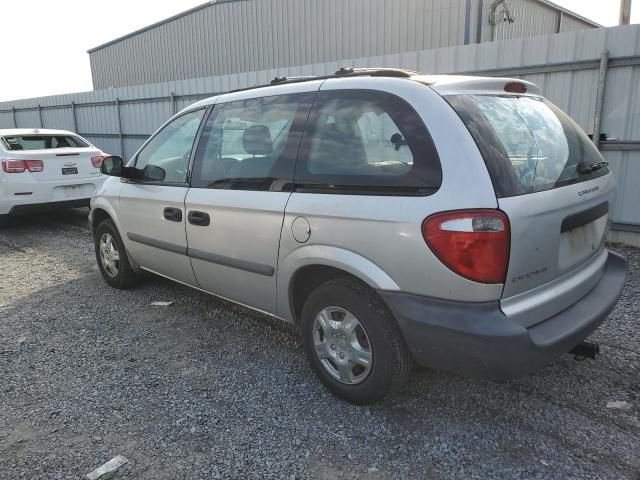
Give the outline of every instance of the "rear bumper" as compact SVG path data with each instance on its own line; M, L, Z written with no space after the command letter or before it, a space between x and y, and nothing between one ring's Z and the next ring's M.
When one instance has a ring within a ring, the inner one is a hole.
M16 179L12 178L10 182L0 177L0 214L18 214L60 206L66 203L79 201L84 202L89 200L99 189L107 177L101 176L65 180L47 181L35 181L26 174L14 174L18 176L24 175L24 178Z
M406 342L415 359L419 364L432 368L470 376L503 379L521 376L545 365L560 355L569 351L591 334L606 318L615 306L624 286L628 263L622 256L609 252L604 271L599 282L587 295L565 310L530 327L526 328L503 313L498 302L468 303L440 300L408 294L392 292L380 292L398 322Z

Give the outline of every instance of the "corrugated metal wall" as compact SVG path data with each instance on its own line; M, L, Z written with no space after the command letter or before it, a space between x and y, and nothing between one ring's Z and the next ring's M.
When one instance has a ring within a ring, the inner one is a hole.
M585 22L575 17L569 15L563 14L561 17L560 32L568 32L582 30L590 27Z
M214 4L90 53L94 87L102 88L207 76L321 62L396 52L463 44L466 0L244 0Z
M518 76L539 84L548 97L571 115L588 133L592 133L597 89L599 56L607 49L611 58L607 76L601 130L611 138L626 142L603 145L603 152L619 182L618 198L613 213L614 223L640 226L640 146L629 142L640 142L640 25L581 31L539 37L358 58L336 62L323 63L132 87L127 87L69 95L0 103L0 128L14 127L13 113L20 127L40 126L40 115L46 128L74 128L104 150L128 157L132 155L147 135L154 131L175 110L215 93L267 82L277 75L304 75L332 73L342 66L378 66L399 67L434 73L473 73ZM75 124L71 102L75 102Z
M512 0L509 4L509 9L514 21L513 23L505 22L500 23L494 27L489 27L488 36L487 40L491 41L496 40L502 40L537 36L556 32L559 12L558 11L543 4L526 0ZM526 18L526 22L522 20Z
M494 26L489 23L492 0L485 0L483 4L483 22L482 41L489 41L531 37L555 33L561 33L593 28L593 25L563 10L558 9L546 3L533 0L510 0L506 3L509 12L514 21L511 23L503 21ZM498 7L498 13L503 11Z
M234 0L210 5L92 51L90 57L94 85L96 89L149 83L333 61L338 59L363 57L465 44L466 0ZM499 24L495 29L495 39L503 39L555 33L559 11L534 0L507 0L516 21L512 24ZM488 19L491 1L472 0L469 21L469 39L472 44L477 38L478 9L484 4L482 35L484 40L491 40L492 31Z

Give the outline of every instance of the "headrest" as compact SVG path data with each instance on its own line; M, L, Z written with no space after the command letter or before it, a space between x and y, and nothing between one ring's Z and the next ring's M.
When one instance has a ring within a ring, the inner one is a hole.
M273 143L269 129L264 125L254 125L245 129L243 136L243 147L246 152L252 155L270 155L273 151Z

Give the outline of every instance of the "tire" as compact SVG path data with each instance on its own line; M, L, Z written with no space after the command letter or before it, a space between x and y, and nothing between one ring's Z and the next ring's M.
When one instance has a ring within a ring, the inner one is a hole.
M323 384L337 396L354 404L369 404L380 400L406 381L412 368L413 361L394 319L380 298L367 286L353 279L339 278L327 282L316 288L307 299L302 309L301 322L304 349L310 365ZM340 330L322 327L327 318L331 318ZM348 313L359 322L354 334L345 334L354 323ZM368 367L353 361L368 356L370 360ZM320 320L324 315L325 321Z
M7 214L3 214L1 215L0 216L0 228L7 227L9 224L10 216Z
M112 287L119 289L128 289L133 287L140 282L140 276L131 268L124 245L115 225L111 219L105 219L96 228L94 239L96 259L101 273L105 281ZM114 245L117 256L117 262L111 249L111 257L106 260L113 260L113 267L107 262L103 261L103 254L101 250L103 240L107 245Z

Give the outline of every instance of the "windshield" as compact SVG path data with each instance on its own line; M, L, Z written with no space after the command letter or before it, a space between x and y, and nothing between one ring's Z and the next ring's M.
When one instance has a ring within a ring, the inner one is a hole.
M507 96L471 95L456 95L445 98L459 115L474 138L486 162L497 196L501 198L547 190L595 178L609 172L600 154L592 142L574 121L548 101L539 98Z

